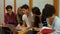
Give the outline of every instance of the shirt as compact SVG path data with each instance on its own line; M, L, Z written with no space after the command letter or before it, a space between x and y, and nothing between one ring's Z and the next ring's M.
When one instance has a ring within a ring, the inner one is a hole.
M27 16L25 13L22 17L22 20L26 22L27 27L30 27L31 25L32 19L32 15Z
M12 12L12 14L10 16L7 12L4 16L4 20L6 24L10 23L14 25L17 25L17 18L16 14Z
M60 18L56 16L53 22L52 27L54 29L56 30L51 34L60 34Z

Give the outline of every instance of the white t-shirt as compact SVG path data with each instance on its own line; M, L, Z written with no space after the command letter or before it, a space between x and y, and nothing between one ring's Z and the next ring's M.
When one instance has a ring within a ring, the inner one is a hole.
M31 13L28 17L25 13L22 18L22 20L26 22L27 27L30 27L31 25L32 20L32 16Z

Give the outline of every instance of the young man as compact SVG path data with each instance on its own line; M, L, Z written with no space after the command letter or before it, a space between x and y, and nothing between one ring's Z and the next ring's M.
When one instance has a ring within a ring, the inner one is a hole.
M22 17L23 22L23 26L25 26L30 27L32 22L32 16L30 11L29 13L29 6L25 4L26 5L24 5L21 7L24 14Z
M9 4L6 8L7 12L4 17L5 19L4 20L6 24L11 24L15 26L17 25L17 16L12 10L12 6L10 5Z
M12 11L12 6L10 5L9 4L6 8L7 12L4 16L4 21L3 25L12 24L10 25L16 26L18 24L17 21L17 17L15 13L13 12ZM11 31L7 26L3 26L3 31L4 29L5 34L9 34L11 33L7 31Z
M45 14L48 19L48 23L50 24L53 29L55 29L55 31L51 34L60 34L60 18L55 15L55 10L54 6L53 6L49 4L46 8L45 6L46 13L47 14ZM46 3L46 5L47 5L47 4Z

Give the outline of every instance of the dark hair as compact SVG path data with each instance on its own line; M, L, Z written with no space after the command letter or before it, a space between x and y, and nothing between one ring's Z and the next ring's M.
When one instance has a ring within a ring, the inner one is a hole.
M43 26L47 26L46 15L47 14L45 9L45 7L42 11L41 21L43 25Z
M46 18L46 17L47 11L46 13L45 7L42 11L42 17Z
M11 5L7 5L6 10L11 9L12 9L12 6Z
M19 21L22 21L22 15L24 14L19 14L19 12L22 13L19 11L21 8L20 6L17 11L17 15L19 19Z
M34 24L35 26L33 27L39 27L40 19L40 17L39 16L35 16L34 19ZM34 7L33 9L32 7L32 13L38 15L42 14L41 13L39 8L38 7Z
M55 15L55 7L54 6L49 4L50 5L45 5L46 15L46 17L51 17L54 13Z
M39 8L38 7L34 7L33 9L32 7L32 13L38 15L42 14L41 13Z
M34 18L34 24L35 26L33 27L39 27L40 19L40 17L36 16Z
M50 4L46 4L45 7L45 8L50 7Z
M22 7L21 5L21 9L25 8L23 9L29 9L29 6L26 4L25 3Z

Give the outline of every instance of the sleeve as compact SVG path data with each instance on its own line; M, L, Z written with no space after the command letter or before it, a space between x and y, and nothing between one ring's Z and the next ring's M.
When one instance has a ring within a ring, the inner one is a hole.
M55 27L54 25L55 32L51 33L54 34L60 34L60 26L59 19L56 23L55 21ZM57 24L58 24L58 25L57 26Z
M25 21L27 17L26 15L23 15L22 20Z
M25 15L22 16L23 26L25 26L27 22L27 16Z

